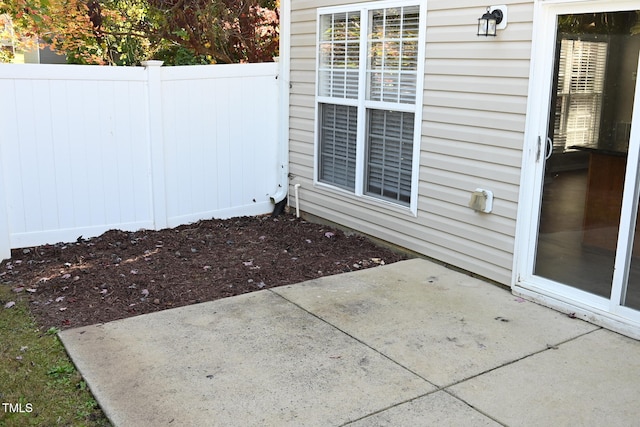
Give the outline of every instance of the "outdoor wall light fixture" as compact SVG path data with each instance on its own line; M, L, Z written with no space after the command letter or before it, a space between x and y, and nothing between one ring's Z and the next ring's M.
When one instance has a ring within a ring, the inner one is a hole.
M478 20L477 36L496 37L498 29L504 29L506 26L506 6L493 6L487 8L486 12Z

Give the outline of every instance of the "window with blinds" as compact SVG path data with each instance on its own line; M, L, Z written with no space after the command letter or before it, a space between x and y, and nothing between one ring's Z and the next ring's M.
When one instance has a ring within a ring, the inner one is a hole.
M415 103L418 57L419 13L418 5L411 7L382 9L371 11L370 16L371 28L368 46L369 60L367 69L368 85L368 95L371 100L399 103Z
M558 75L557 90L555 104L554 133L554 151L565 151L574 146L582 146L595 143L599 136L608 48L608 42L561 39Z
M329 182L341 188L353 191L355 187L357 121L357 107L327 104L320 104L321 121L320 138L320 161L319 180Z
M359 73L360 31L360 12L347 12L320 16L320 22L319 65L318 69L319 77L319 94L323 96L354 99L358 97Z
M416 121L420 113L421 100L419 76L424 55L421 48L421 7L413 2L376 2L354 5L352 9L340 6L336 12L321 10L318 17L318 67L317 76L318 128L317 181L365 196L370 196L406 206L411 206L418 159Z
M367 138L368 142L366 194L379 196L406 204L410 202L411 193L414 117L413 113L391 111L369 110L368 115Z

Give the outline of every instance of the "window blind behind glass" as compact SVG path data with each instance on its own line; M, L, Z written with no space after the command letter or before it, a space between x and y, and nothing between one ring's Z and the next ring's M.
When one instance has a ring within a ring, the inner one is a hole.
M357 107L331 104L320 104L321 125L319 142L320 146L319 180L346 189L353 191L355 187L357 122Z
M411 190L414 120L414 113L379 110L372 109L367 111L368 118L367 123L368 133L367 174L366 187L367 193L407 204L410 202Z
M322 96L351 99L356 99L358 95L360 37L360 12L346 12L321 16L320 28L319 65L319 83L318 94Z

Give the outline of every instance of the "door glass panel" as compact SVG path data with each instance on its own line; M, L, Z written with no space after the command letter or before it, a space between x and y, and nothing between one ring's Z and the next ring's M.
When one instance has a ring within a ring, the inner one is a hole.
M637 11L559 15L552 97L550 111L548 135L552 143L545 169L534 274L605 298L610 298L621 207L640 42L640 25Z

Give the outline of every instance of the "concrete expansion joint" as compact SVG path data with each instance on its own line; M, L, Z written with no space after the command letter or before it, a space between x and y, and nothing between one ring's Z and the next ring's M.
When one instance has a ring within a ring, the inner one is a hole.
M599 327L595 328L595 329L581 333L575 336L560 342L553 344L547 344L546 347L540 350L532 352L524 356L517 358L481 372L454 382L440 388L440 389L449 393L446 389L453 387L457 385L482 376L489 373L519 362L539 354L549 351L554 351L560 349L560 346L576 340L580 338L601 330L605 328Z
M397 403L380 409L366 415L353 420L351 420L345 423L340 425L339 427L344 427L348 426L365 419L376 415L384 412L388 410L417 400L441 391L442 391L439 387L438 389L431 391Z
M363 416L340 425L340 427L347 427L367 418L383 413L391 409L410 403L439 392L443 392L455 399L461 402L473 411L474 411L492 420L502 426L507 427L509 426L487 413L475 407L465 400L442 387L438 387L437 389L414 397L383 408Z
M433 383L413 370L404 365L399 363L387 355L363 341L318 315L306 309L302 306L279 294L271 289L267 290L278 296L287 302L302 310L317 319L366 347L378 354L387 360L398 366L429 384L439 389L439 386Z
M508 425L502 422L495 417L488 413L474 406L463 398L444 388L439 390L442 391L466 405L472 410L490 419L504 427L508 427ZM462 382L467 381L463 380Z

